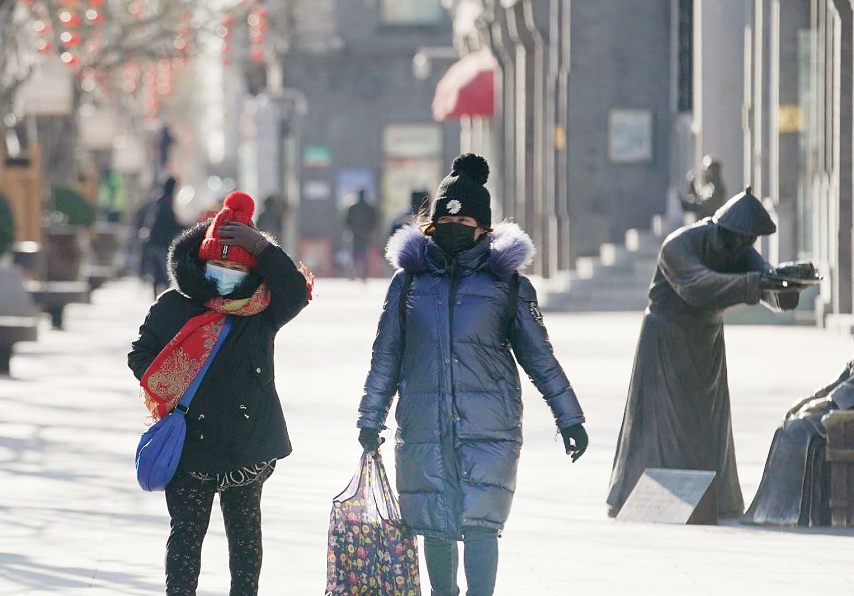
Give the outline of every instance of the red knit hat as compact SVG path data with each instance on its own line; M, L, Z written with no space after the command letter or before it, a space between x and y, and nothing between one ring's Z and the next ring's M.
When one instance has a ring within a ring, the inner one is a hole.
M216 259L240 264L255 270L258 264L256 257L244 248L236 245L227 246L222 244L217 235L218 228L223 224L230 221L247 225L254 228L252 217L255 207L255 201L247 194L235 190L226 197L223 208L214 218L207 230L199 250L199 259L204 261Z

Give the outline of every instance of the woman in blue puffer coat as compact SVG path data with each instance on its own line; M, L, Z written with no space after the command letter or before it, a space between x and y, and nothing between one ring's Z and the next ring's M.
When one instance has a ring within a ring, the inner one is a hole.
M497 538L510 512L522 439L522 408L520 378L511 350L549 404L568 453L577 461L588 445L583 413L566 374L555 359L531 283L517 272L532 262L535 249L530 239L516 224L504 223L491 229L490 195L484 187L490 170L484 158L468 154L458 157L437 191L427 223L404 227L391 238L386 252L390 262L399 269L389 288L373 349L372 361L359 411L360 442L366 450L376 450L394 395L398 393L396 446L397 486L404 521L417 533L425 536L425 554L433 596L458 596L456 577L458 559L457 541L465 541L464 565L470 596L490 596L494 591L498 554Z

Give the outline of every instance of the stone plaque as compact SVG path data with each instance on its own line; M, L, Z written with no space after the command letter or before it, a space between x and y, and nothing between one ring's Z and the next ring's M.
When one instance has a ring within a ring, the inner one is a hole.
M621 521L681 524L696 524L717 525L718 516L715 472L691 470L648 468L639 480L617 517Z

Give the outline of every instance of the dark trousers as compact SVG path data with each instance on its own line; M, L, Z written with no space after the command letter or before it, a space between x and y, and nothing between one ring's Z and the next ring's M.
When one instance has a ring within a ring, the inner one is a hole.
M166 551L166 596L195 596L200 571L202 544L209 524L217 482L198 480L187 474L178 473L166 489L167 506L171 519L171 528ZM231 582L230 596L257 596L262 557L261 513L260 505L263 482L257 482L248 486L230 488L220 492L220 502L228 541Z
M467 528L464 533L464 566L468 587L467 596L492 596L495 588L498 560L498 537L496 531L482 528ZM432 590L432 596L458 596L460 592L457 582L457 573L459 560L458 543L454 541L447 541L426 537L425 542L425 557Z

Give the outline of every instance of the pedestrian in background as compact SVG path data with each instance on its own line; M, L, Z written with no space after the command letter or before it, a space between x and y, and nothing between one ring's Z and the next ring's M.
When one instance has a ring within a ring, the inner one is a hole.
M277 195L268 195L264 201L262 209L258 217L257 226L260 231L273 235L279 241L282 237L284 218L287 211L287 205L285 201Z
M379 222L379 216L375 207L367 202L365 189L359 191L357 200L347 211L345 224L351 235L351 250L352 260L350 277L354 280L357 276L364 281L368 278L368 251L371 245L373 233Z
M126 190L121 176L107 167L102 173L101 179L98 191L98 206L105 220L111 223L118 223L121 219L128 207L128 199Z
M405 523L425 538L425 557L434 596L457 596L458 541L464 541L464 565L470 596L493 595L498 563L498 537L510 513L522 440L521 384L513 353L550 406L567 451L575 462L588 447L582 410L568 379L553 354L532 284L517 272L532 262L535 251L532 241L516 224L504 223L492 230L490 196L484 185L490 173L485 159L468 153L455 159L451 172L438 188L428 221L402 228L389 242L387 253L392 264L399 269L392 281L383 308L369 372L359 410L360 443L366 450L377 450L394 394L400 395L395 415L398 427L395 446L400 507Z
M390 230L389 237L393 236L396 232L406 225L414 222L421 210L428 204L429 196L426 190L413 191L410 196L410 203L408 208L398 213L393 220Z
M187 435L177 472L166 488L166 500L172 523L166 550L166 594L170 596L194 596L200 569L202 543L209 523L214 495L219 493L228 541L232 596L256 596L262 556L260 503L263 483L273 472L277 460L290 454L291 446L274 380L273 365L274 339L279 329L308 305L309 293L304 276L281 248L254 228L251 218L255 203L247 194L236 192L227 197L223 210L211 220L197 224L174 241L169 252L169 269L176 287L161 295L151 307L127 360L136 377L141 381L162 351L172 350L142 388L154 420L162 418L175 407L199 366L192 366L206 360L227 315L232 317L232 327L201 382L186 416ZM168 398L157 398L161 390Z
M169 278L166 265L168 249L174 238L185 229L177 220L174 210L174 201L177 183L175 177L169 177L164 184L162 190L153 207L148 213L149 221L147 225L148 233L143 253L147 262L145 269L151 277L155 298L169 286Z

